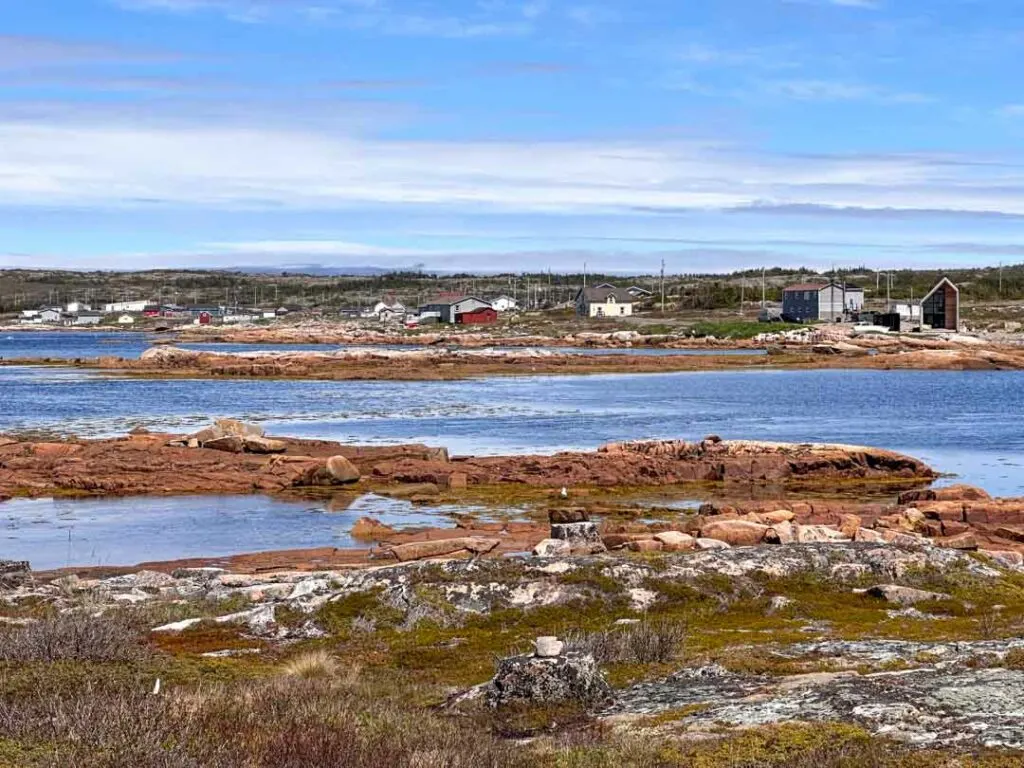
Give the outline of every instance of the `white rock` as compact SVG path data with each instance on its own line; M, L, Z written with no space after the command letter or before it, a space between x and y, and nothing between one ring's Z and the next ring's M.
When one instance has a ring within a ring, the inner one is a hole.
M553 539L549 538L543 540L537 544L533 550L534 556L541 557L565 557L571 555L571 543L567 540Z
M152 632L180 632L190 628L200 623L204 619L200 618L190 618L179 621L159 626L153 629Z
M291 591L288 598L290 600L295 600L329 590L330 586L326 579L308 579L303 581L298 582Z
M655 603L658 597L658 593L644 588L633 588L628 590L632 608L638 611L642 611L646 610Z
M537 637L535 642L536 656L542 658L554 658L561 654L565 644L557 639L559 638L552 636Z
M662 543L665 551L687 551L696 548L696 541L693 536L677 531L666 531L654 535L654 539Z
M721 550L731 548L730 544L714 539L702 538L698 538L695 540L696 548L700 550Z

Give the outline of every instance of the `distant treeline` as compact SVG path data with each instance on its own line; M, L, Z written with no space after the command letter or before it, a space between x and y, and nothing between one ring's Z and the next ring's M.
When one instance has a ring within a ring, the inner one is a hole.
M635 284L654 293L650 303L659 307L662 294L661 276L644 275L568 274L540 273L489 275L455 274L430 274L417 271L400 271L377 275L348 276L189 270L157 270L133 272L22 270L0 270L0 312L9 313L23 309L81 301L95 306L119 301L140 300L187 305L284 306L331 309L370 307L379 300L398 301L413 307L442 294L466 294L489 298L508 293L527 307L547 308L570 302L584 282L591 286L609 282L626 288ZM1001 267L942 270L902 270L886 273L863 268L841 270L825 275L810 270L775 267L727 274L665 275L664 288L666 307L671 310L706 310L739 306L742 297L748 305L761 301L763 275L765 299L779 302L783 287L789 283L834 278L864 287L869 300L886 297L886 283L891 280L889 294L894 299L920 298L944 275L959 285L964 301L1024 300L1024 264Z

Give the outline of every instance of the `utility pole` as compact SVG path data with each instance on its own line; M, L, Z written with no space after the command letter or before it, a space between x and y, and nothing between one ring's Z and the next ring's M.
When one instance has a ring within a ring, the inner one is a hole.
M662 317L665 313L665 262L662 258L661 265L661 307Z
M999 287L998 294L1001 298L1003 289L1003 264L1004 263L1000 262L999 269Z
M763 311L766 307L766 271L765 267L762 267L762 287L761 308Z

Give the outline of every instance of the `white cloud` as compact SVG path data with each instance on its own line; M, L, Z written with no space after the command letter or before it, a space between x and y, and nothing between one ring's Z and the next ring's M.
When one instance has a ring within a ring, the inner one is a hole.
M395 247L387 247L354 242L335 240L259 240L261 241L223 242L210 243L199 247L229 254L244 254L254 256L264 256L269 255L283 257L297 256L312 257L340 257L347 256L371 258L385 257L421 256L437 252Z
M179 122L169 126L126 119L104 122L70 116L63 121L0 121L0 206L115 208L164 207L216 210L344 211L368 207L433 207L457 214L486 211L593 215L686 210L730 210L758 206L763 210L830 212L905 210L1024 214L1024 171L1012 163L926 155L806 155L759 154L716 142L452 141L387 140L346 135L333 128L234 125Z
M920 104L929 103L933 100L924 94L896 91L877 86L854 82L808 79L810 80L787 80L762 83L763 90L768 93L796 100L841 102L846 101L871 101L880 103L903 104Z
M878 0L829 0L830 4L838 6L859 8L874 9L881 7L881 2Z
M125 10L186 14L206 11L218 13L234 21L253 24L292 19L318 24L330 23L341 27L392 36L458 38L512 37L527 34L532 31L534 21L546 12L546 5L541 2L529 2L499 13L494 10L504 9L504 4L499 3L481 13L458 16L439 11L431 12L418 3L413 10L405 10L381 0L111 0Z

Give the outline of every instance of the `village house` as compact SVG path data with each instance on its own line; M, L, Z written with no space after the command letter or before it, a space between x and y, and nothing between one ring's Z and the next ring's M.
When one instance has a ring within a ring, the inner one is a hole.
M437 317L439 322L451 324L482 324L496 322L498 313L490 303L475 297L465 296L447 299L439 298L427 303L419 308L419 314L421 318L433 316Z
M782 318L791 322L840 321L847 315L861 311L864 305L864 290L854 284L831 281L825 284L815 283L805 283L790 285L783 289L783 301Z
M498 312L501 313L512 311L518 309L518 302L513 298L507 295L501 295L490 301L491 306Z
M635 299L640 300L648 299L653 297L654 293L650 290L634 285L626 289L629 294Z
M38 313L39 321L46 324L55 324L61 322L63 314L61 308L49 307L43 309Z
M126 326L135 324L135 319L132 315L128 314L122 314L117 321L119 325L123 325Z
M104 315L100 313L90 312L80 312L72 315L70 314L64 316L64 324L72 326L85 326L98 325L103 319Z
M920 303L920 316L924 327L943 330L958 331L960 324L959 299L959 288L947 278L943 277L932 290L923 297Z
M577 293L575 301L577 315L590 318L611 317L627 317L632 315L634 299L626 290L607 284L595 287L583 288Z
M372 315L382 322L385 323L396 321L401 321L406 316L406 308L402 303L397 301L390 303L380 301L374 307L372 311Z
M122 302L105 303L103 311L108 314L125 312L132 313L142 313L148 305L154 304L152 301L122 301Z

